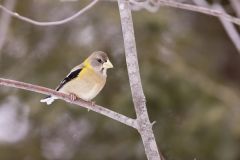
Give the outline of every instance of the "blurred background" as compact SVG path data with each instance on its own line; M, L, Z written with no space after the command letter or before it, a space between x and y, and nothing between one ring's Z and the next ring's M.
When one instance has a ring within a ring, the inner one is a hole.
M161 7L156 13L151 13L146 10L134 11L133 16L140 69L150 120L158 122L153 127L159 148L167 160L201 160L205 159L218 160L240 160L240 132L240 53L232 42L221 23L217 18L189 11L165 7ZM55 88L72 67L80 63L93 51L100 50L107 52L115 68L108 71L108 81L105 87L95 100L97 104L105 106L110 109L128 116L135 118L126 68L118 7L116 2L102 1L78 18L68 23L58 26L39 27L10 17L1 11L0 16L0 77L27 82L51 88ZM59 100L48 106L39 102L44 95L7 87L0 87L0 160L7 160L145 160L146 158L140 137L135 130L91 111L64 102ZM20 1L14 0L1 0L1 4L27 17L40 21L53 21L65 18L78 11L91 1L29 0ZM237 12L231 0L216 1L230 14L237 16ZM193 3L189 0L184 2ZM235 26L238 32L239 27ZM214 1L209 1L210 5Z

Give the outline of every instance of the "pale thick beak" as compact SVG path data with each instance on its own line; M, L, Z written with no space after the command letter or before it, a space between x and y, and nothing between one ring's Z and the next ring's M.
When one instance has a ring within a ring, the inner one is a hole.
M113 65L112 64L108 59L107 62L103 63L103 67L106 68L113 68Z

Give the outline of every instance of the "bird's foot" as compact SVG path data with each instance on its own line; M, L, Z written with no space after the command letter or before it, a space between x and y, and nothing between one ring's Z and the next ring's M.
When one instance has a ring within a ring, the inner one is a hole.
M95 105L95 101L88 101L91 103L91 107L94 107ZM88 113L91 109L92 108L88 108Z
M79 97L77 96L73 93L68 94L70 95L71 102L72 101L74 101Z

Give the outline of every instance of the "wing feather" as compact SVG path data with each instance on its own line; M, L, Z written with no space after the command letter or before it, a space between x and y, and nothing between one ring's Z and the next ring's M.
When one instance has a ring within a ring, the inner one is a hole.
M74 67L68 75L61 81L59 85L56 89L58 91L67 83L73 79L77 77L82 70L83 69L83 65L79 65L79 66Z

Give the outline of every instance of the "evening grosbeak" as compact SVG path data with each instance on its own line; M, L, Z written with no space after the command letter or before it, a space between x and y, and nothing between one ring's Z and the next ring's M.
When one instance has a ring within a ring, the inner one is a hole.
M98 93L102 90L106 82L107 74L107 69L112 68L113 68L113 66L108 57L107 54L101 51L95 51L82 63L79 65L73 68L68 75L64 78L56 89L56 91L58 91L64 93L69 94L71 98L74 102L77 98L80 98L86 101L89 101L96 97ZM47 105L49 105L55 100L59 98L50 95L43 99L39 102L47 103Z

